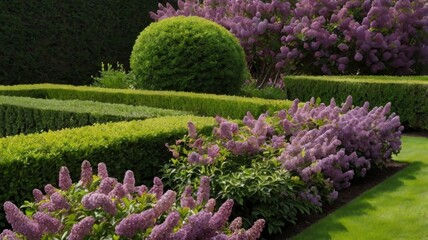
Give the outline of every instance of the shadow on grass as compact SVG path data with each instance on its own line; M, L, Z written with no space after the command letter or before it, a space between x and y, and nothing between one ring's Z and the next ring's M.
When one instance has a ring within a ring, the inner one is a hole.
M378 185L364 193L328 216L320 221L312 225L303 232L305 234L299 234L291 238L292 240L309 239L332 239L331 234L339 232L348 232L348 229L341 223L341 219L346 218L351 218L357 216L361 216L374 213L372 213L377 208L371 204L372 200L377 198L382 195L395 191L399 188L404 186L404 181L416 180L415 174L420 171L424 167L428 167L426 163L414 161L402 170L396 173Z

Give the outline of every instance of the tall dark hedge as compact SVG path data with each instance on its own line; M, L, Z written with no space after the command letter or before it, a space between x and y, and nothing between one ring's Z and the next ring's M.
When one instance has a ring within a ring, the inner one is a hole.
M133 44L138 35L150 22L149 11L154 11L157 7L157 1L151 0L76 0L70 1L48 0L29 1L23 0L0 1L0 85L47 82L80 85L92 82L91 75L96 75L101 68L101 62L115 63L118 61L127 67Z

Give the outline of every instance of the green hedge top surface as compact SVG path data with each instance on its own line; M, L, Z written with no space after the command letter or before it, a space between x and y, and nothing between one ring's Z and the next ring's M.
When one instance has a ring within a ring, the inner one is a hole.
M369 102L371 107L378 106L382 106L389 102L392 104L392 111L396 113L400 116L401 121L405 126L417 129L428 130L428 76L409 76L403 77L393 76L287 76L284 80L285 88L288 99L298 98L305 101L313 97L320 97L323 102L329 102L331 98L335 98L336 102L343 102L349 94L352 96L354 105L362 105L365 101Z
M0 95L5 95L24 96L40 98L69 99L90 100L95 101L136 105L142 105L161 108L191 111L201 115L211 116L220 115L224 117L241 118L249 111L255 115L258 115L267 111L273 112L282 109L288 109L293 102L284 100L272 100L221 95L194 93L166 91L133 90L111 89L82 86L56 85L54 84L37 84L34 85L0 86Z
M164 116L183 115L189 115L192 113L189 112L166 109L155 108L143 106L135 106L123 104L116 104L96 102L92 101L74 100L39 99L26 97L0 96L0 105L10 105L45 110L52 110L81 113L89 113L93 115L107 115L118 116L131 119L141 119Z
M0 188L0 203L9 200L21 205L25 199L32 200L31 193L34 188L40 188L49 183L57 187L58 171L61 166L67 166L74 180L80 175L80 164L86 158L96 167L96 163L105 162L109 168L109 175L118 178L122 178L125 171L129 169L133 170L138 183L152 179L171 156L164 143L172 143L186 133L188 120L194 122L200 132L208 133L216 123L213 118L190 116L169 116L138 121L99 124L79 128L48 132L38 134L22 135L0 138ZM1 208L0 213L0 227L5 218Z
M387 84L391 83L404 84L428 84L428 76L370 76L350 75L345 76L289 76L285 77L285 81L292 80L318 80L323 81L356 82L376 83L380 83Z

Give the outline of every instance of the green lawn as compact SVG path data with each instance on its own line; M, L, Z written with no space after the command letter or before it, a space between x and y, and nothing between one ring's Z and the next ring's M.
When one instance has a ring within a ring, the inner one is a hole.
M394 158L395 160L410 163L406 168L388 179L384 182L355 199L348 204L321 220L300 234L291 239L293 240L308 239L314 240L327 239L374 239L378 240L383 239L407 239L411 240L422 239L428 239L428 138L419 137L403 136L402 152Z

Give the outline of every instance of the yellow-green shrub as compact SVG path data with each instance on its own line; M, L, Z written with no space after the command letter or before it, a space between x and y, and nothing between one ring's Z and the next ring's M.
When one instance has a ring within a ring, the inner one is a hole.
M140 106L136 106L95 102L91 101L73 100L40 99L24 97L20 97L0 96L0 137L23 133L25 134L43 131L77 127L99 123L125 121L150 118L162 116L185 115L189 115L190 112L163 109Z
M71 99L89 100L103 102L128 104L133 105L141 105L160 108L190 111L199 115L212 116L219 115L223 117L229 117L239 119L249 111L256 115L258 115L268 111L272 112L277 110L288 109L293 102L285 100L271 100L256 98L249 98L233 96L195 93L164 91L110 89L93 87L45 84L37 84L34 85L0 86L0 95L25 96L38 98Z
M213 119L193 116L174 116L149 119L141 121L137 121L101 124L72 129L67 129L37 134L23 135L0 138L0 188L0 203L8 200L20 205L26 199L32 199L31 192L33 188L43 188L43 184L57 182L58 178L56 173L59 166L67 165L73 175L73 179L77 179L76 173L80 172L81 160L88 159L93 165L99 162L105 162L109 167L109 172L114 177L120 178L125 169L133 168L137 182L147 184L170 157L165 143L171 143L180 138L187 132L187 122L191 120L203 131L210 131L215 124ZM0 224L5 222L4 215L1 209L0 216Z
M428 130L428 76L409 76L405 77L389 76L287 76L284 81L287 97L289 99L298 98L303 101L309 100L312 97L320 97L323 102L328 103L333 96L337 102L344 101L348 95L352 95L354 105L361 105L366 101L370 102L371 106L382 106L389 102L393 103L391 111L399 115L401 121L404 126L421 130Z

